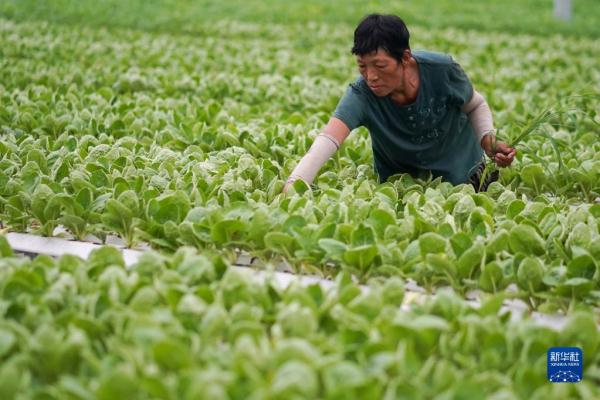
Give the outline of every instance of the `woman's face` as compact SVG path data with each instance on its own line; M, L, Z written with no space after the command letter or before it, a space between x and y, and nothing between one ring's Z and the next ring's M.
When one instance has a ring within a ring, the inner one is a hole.
M361 74L374 94L381 97L389 95L391 92L401 88L402 84L402 64L392 57L383 48L376 51L362 56L356 56L358 69Z

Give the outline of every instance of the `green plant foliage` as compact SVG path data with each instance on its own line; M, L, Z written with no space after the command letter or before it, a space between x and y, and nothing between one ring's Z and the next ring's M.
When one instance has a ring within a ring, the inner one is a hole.
M400 381L415 376L431 376L426 383L413 382L409 389L418 398L449 391L465 393L465 382L479 382L477 395L491 396L509 392L519 398L521 392L563 394L545 381L545 358L548 347L559 345L582 346L589 377L577 385L594 398L600 394L592 376L594 365L598 365L598 335L594 311L583 308L574 313L560 331L534 325L529 318L509 318L499 313L503 295L487 297L480 308L472 308L452 290L444 290L421 304L399 308L405 293L402 279L373 280L369 292L362 292L350 279L338 279L332 289L325 291L318 285L279 288L270 282L259 283L231 269L223 274L210 273L228 265L219 255L183 248L169 258L150 252L129 268L124 268L122 259L114 248L106 247L92 254L87 261L69 255L56 260L44 256L32 260L6 255L0 258L0 298L3 304L0 325L0 392L5 398L49 395L60 397L111 398L206 396L245 398L267 395L276 398L334 398L351 396L376 399L392 391L395 397L407 394ZM499 283L495 272L500 265L486 264L490 285ZM537 259L527 258L519 264L522 270L540 267Z
M75 257L16 259L6 239L0 235L0 398L457 398L599 398L596 369L578 386L545 385L543 359L546 348L560 344L585 346L586 364L597 365L595 327L600 299L600 165L597 1L578 1L574 24L557 24L543 1L475 2L349 2L201 1L8 1L0 3L0 230L105 242L114 234L128 247L149 246L161 252L144 255L139 263L128 269L119 251L106 246L83 261ZM358 75L350 50L354 25L365 13L374 11L399 12L411 27L411 47L452 53L492 108L499 139L517 148L516 159L485 192L420 175L399 174L380 184L374 171L370 140L365 129L354 131L309 185L299 179L282 195L285 181L329 118L347 85ZM336 288L328 293L316 285L282 290L247 280L228 267L242 249L262 266L280 265L336 281ZM503 300L521 299L534 310L574 315L562 333L500 315ZM438 297L400 312L409 279ZM482 307L473 311L460 298L473 292L481 297Z

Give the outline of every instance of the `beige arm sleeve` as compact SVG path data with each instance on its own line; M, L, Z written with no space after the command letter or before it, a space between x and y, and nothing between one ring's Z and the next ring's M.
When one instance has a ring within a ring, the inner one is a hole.
M311 147L292 172L286 183L289 184L293 183L295 180L300 179L304 180L307 184L311 184L319 170L325 163L339 148L340 144L336 138L325 133L320 133L315 139Z
M471 100L462 107L462 111L467 115L469 121L473 127L479 144L485 135L494 135L495 131L493 123L492 114L488 104L482 95L478 92L474 90Z

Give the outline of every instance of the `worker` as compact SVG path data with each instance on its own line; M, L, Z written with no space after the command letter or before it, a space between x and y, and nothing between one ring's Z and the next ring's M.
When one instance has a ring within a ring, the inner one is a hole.
M361 21L354 32L354 45L351 51L355 55L360 75L347 89L329 121L291 174L284 187L284 193L295 180L301 179L310 185L325 162L336 152L352 130L361 126L366 127L370 133L375 169L381 182L385 182L392 174L407 173L416 176L431 175L453 184L470 183L478 190L485 190L491 182L498 179L498 170L491 174L483 173L486 164L484 152L500 167L509 167L515 156L515 149L496 139L491 111L484 97L476 90L459 64L449 55L427 51L410 51L408 28L400 17L392 15L370 14Z

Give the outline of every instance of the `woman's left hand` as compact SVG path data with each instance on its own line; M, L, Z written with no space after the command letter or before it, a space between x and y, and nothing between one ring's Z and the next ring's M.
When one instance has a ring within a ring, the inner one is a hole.
M482 141L482 146L488 157L492 158L496 164L500 167L505 167L510 166L513 160L516 153L516 149L510 147L505 143L500 141L496 141L494 136L489 135L484 137ZM495 141L495 150L493 145Z

